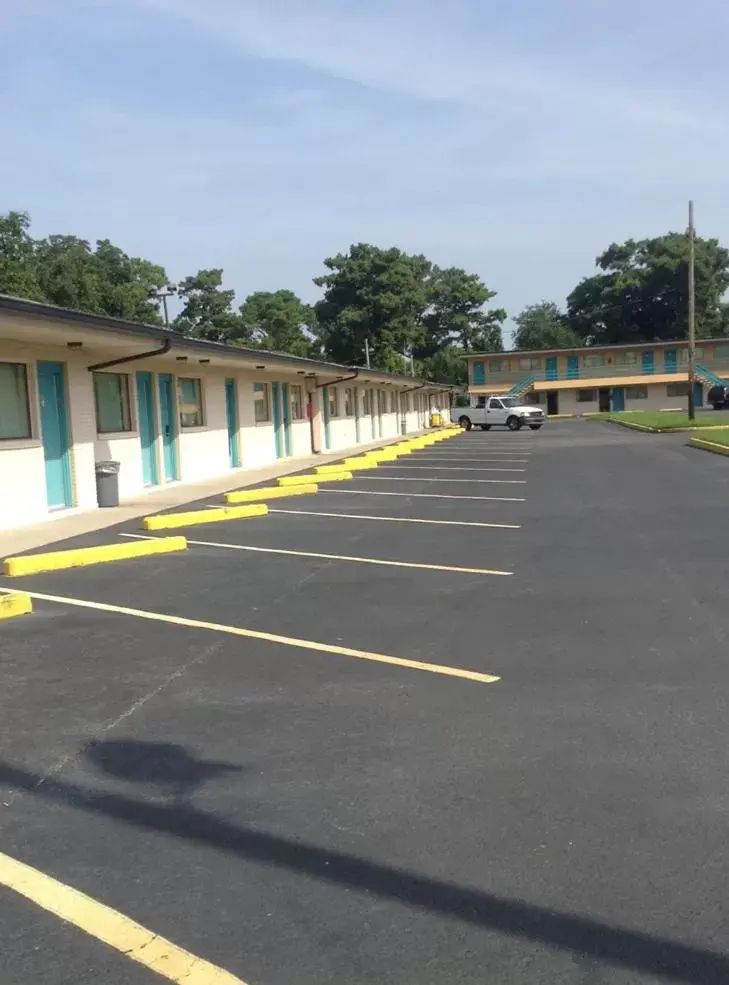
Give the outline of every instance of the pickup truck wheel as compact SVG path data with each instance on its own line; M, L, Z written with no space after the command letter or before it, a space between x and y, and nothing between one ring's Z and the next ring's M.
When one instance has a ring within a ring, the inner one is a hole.
M534 431L538 431L541 427L542 425L540 424L536 424L538 425L529 425L530 429Z
M480 425L482 431L489 431L491 427L491 425L487 424Z
M518 431L522 425L522 421L517 417L512 415L508 418L506 422L507 428L511 431Z
M458 423L461 428L466 431L470 431L472 428L472 423L470 419L466 416L460 416Z
M723 409L723 405L722 404L714 403L713 405L713 409L717 411Z

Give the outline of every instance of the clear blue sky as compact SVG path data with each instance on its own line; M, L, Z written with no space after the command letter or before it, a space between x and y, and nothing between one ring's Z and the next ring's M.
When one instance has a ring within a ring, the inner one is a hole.
M729 241L729 63L726 58L729 4L720 0L615 0L264 0L0 0L0 108L4 137L0 151L0 210L28 209L37 234L72 232L92 240L107 236L128 251L163 263L173 279L207 266L222 266L241 299L250 291L289 287L310 301L318 295L310 279L321 271L321 259L361 240L423 252L440 265L459 265L480 274L512 315L541 297L561 301L609 242L685 227L687 198L696 198L699 232Z

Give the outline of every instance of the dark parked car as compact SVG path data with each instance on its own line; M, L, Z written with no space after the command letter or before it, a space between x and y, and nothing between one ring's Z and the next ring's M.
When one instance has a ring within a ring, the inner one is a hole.
M723 386L717 385L710 388L707 395L708 402L712 405L715 410L719 410L729 407L729 386Z

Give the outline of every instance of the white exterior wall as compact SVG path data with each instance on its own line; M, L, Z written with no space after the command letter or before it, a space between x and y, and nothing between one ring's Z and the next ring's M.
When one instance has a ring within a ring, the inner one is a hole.
M36 365L39 360L62 362L66 368L66 391L73 507L78 510L96 509L95 461L112 460L120 462L120 495L125 501L145 493L139 430L136 372L153 373L155 404L155 454L160 481L164 475L157 373L170 373L176 381L173 390L178 475L181 482L190 483L226 475L231 471L228 441L225 380L234 379L237 385L238 442L241 472L269 465L277 460L273 422L255 423L254 416L253 383L272 382L272 374L202 365L196 360L176 363L162 357L107 368L109 373L128 376L131 431L111 434L97 434L93 379L88 365L115 356L95 349L93 357L85 350L74 351L59 345L28 345L0 339L0 361L21 362L27 366L32 438L0 441L0 529L16 529L48 518L44 455L41 437ZM337 385L339 416L329 419L330 452L357 446L357 414L359 418L360 446L400 436L406 386L344 383ZM276 374L278 382L302 386L302 419L291 422L291 458L305 458L312 454L312 426L305 412L310 392L315 406L321 410L322 389L314 389L313 381L293 372ZM201 379L204 427L183 429L179 423L176 378L181 376ZM418 431L427 417L428 397L416 402L417 391L410 393L410 410L406 417L407 434ZM353 389L353 415L345 416L345 389ZM364 392L369 389L373 402L373 414L364 414ZM384 396L380 415L377 402L378 389ZM392 411L392 391L397 393L397 411ZM322 419L321 450L325 451Z

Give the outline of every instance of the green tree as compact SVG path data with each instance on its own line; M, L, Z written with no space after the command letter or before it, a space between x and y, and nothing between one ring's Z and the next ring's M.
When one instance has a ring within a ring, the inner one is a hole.
M468 382L467 362L465 358L466 350L447 346L416 362L416 374L422 378L442 383L447 383L457 386L466 386Z
M89 243L75 236L54 234L36 243L37 276L44 300L54 305L94 313L104 313L103 295L100 272Z
M297 295L287 289L274 292L255 292L248 296L240 308L241 331L237 340L260 348L289 353L299 356L309 356L313 354L314 344L312 333L314 322L314 313L311 307L303 303Z
M611 245L596 261L600 272L581 281L567 299L569 325L587 344L618 344L679 339L687 335L688 239L683 233L669 233L663 236ZM729 285L729 252L714 239L696 239L696 301L697 335L707 337L725 334L727 318L723 297Z
M539 303L527 306L514 320L517 327L514 338L514 348L524 350L568 348L582 345L582 340L569 326L565 315L554 302L543 301Z
M4 215L0 215L0 293L32 300L44 300L37 276L37 268L35 252L35 242L30 235L30 216L24 212L12 211Z
M150 297L150 292L169 282L164 268L141 258L130 257L108 240L97 241L94 257L99 277L101 301L104 313L112 317L152 324L162 324L158 303Z
M183 309L174 321L174 328L183 334L218 342L227 342L243 336L240 315L232 310L234 291L222 288L222 269L201 269L196 275L187 277L179 284L178 293L183 302Z
M313 281L324 290L324 297L315 306L318 337L326 354L337 362L360 366L364 361L366 339L369 343L372 366L401 373L403 365L402 355L423 345L426 336L423 318L428 306L432 265L422 255L411 256L396 248L384 249L361 243L351 246L347 254L339 254L323 261L329 272Z
M424 322L427 332L427 342L421 354L425 356L433 355L441 348L455 345L467 351L502 351L501 325L507 316L503 309L484 310L484 306L495 297L496 293L488 289L479 277L460 268L441 268L434 267L429 284L430 307L424 316Z

